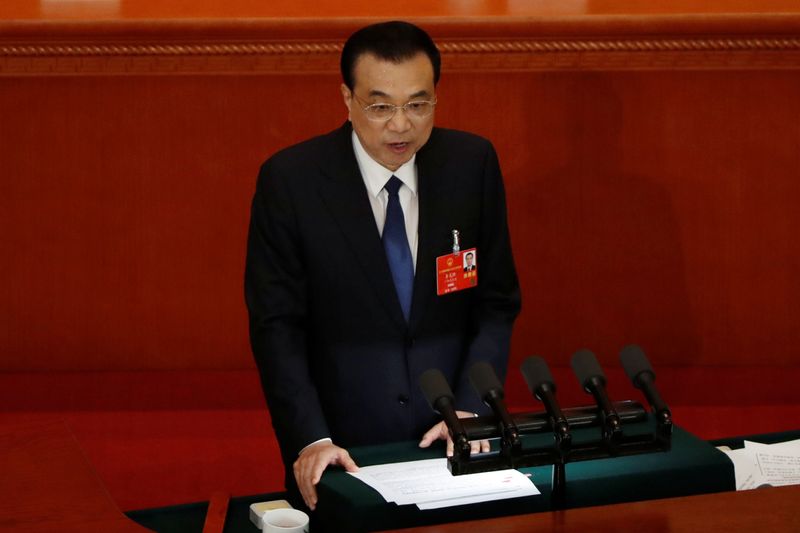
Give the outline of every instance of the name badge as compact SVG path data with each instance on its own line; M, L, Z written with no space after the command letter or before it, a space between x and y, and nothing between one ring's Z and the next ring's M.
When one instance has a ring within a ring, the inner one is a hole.
M476 247L467 250L450 253L436 258L437 284L437 295L441 296L449 293L471 288L477 286L478 282L478 274L477 251Z

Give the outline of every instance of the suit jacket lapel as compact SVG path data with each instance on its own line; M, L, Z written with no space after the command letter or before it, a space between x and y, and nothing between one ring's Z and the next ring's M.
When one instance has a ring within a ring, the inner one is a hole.
M406 326L391 274L366 190L353 149L351 135L352 129L348 123L333 134L333 142L326 159L320 161L320 166L329 179L323 181L319 189L325 203L339 227L362 268L365 277L376 292L379 299L391 317L402 329Z
M448 252L448 249L438 249L450 230L444 226L447 216L447 195L445 189L448 177L443 175L442 150L436 150L436 131L435 128L428 142L417 154L419 208L418 245L415 279L410 320L410 327L412 335L423 318L430 301L436 295L436 279L435 258Z

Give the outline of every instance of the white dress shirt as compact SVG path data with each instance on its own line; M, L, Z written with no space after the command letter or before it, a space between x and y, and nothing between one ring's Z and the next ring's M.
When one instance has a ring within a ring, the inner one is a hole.
M394 172L382 166L371 157L362 146L355 131L352 131L352 140L358 165L367 190L379 234L382 235L385 221L389 195L384 186L393 175L402 181L403 185L398 192L399 200L403 212L407 236L414 266L416 271L416 264L418 240L419 205L417 191L418 178L415 163L416 154Z

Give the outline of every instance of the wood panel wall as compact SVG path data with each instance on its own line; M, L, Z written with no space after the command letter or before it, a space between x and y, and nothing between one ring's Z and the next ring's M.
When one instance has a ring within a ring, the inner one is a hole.
M800 18L795 14L739 15L417 20L433 34L445 54L436 123L481 133L496 143L506 180L512 237L523 289L523 308L513 343L512 366L534 352L562 365L578 347L591 347L608 363L624 343L639 342L657 364L729 364L796 365L800 317L800 209ZM342 39L363 21L221 21L3 23L0 41L0 241L0 371L195 368L251 368L242 285L248 210L259 164L276 149L337 127L346 117L338 89L337 56Z

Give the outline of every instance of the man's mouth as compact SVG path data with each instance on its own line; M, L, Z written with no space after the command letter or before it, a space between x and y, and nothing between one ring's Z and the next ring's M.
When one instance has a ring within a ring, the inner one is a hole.
M398 142L394 143L387 143L390 150L398 154L403 153L408 149L409 143L407 142Z

